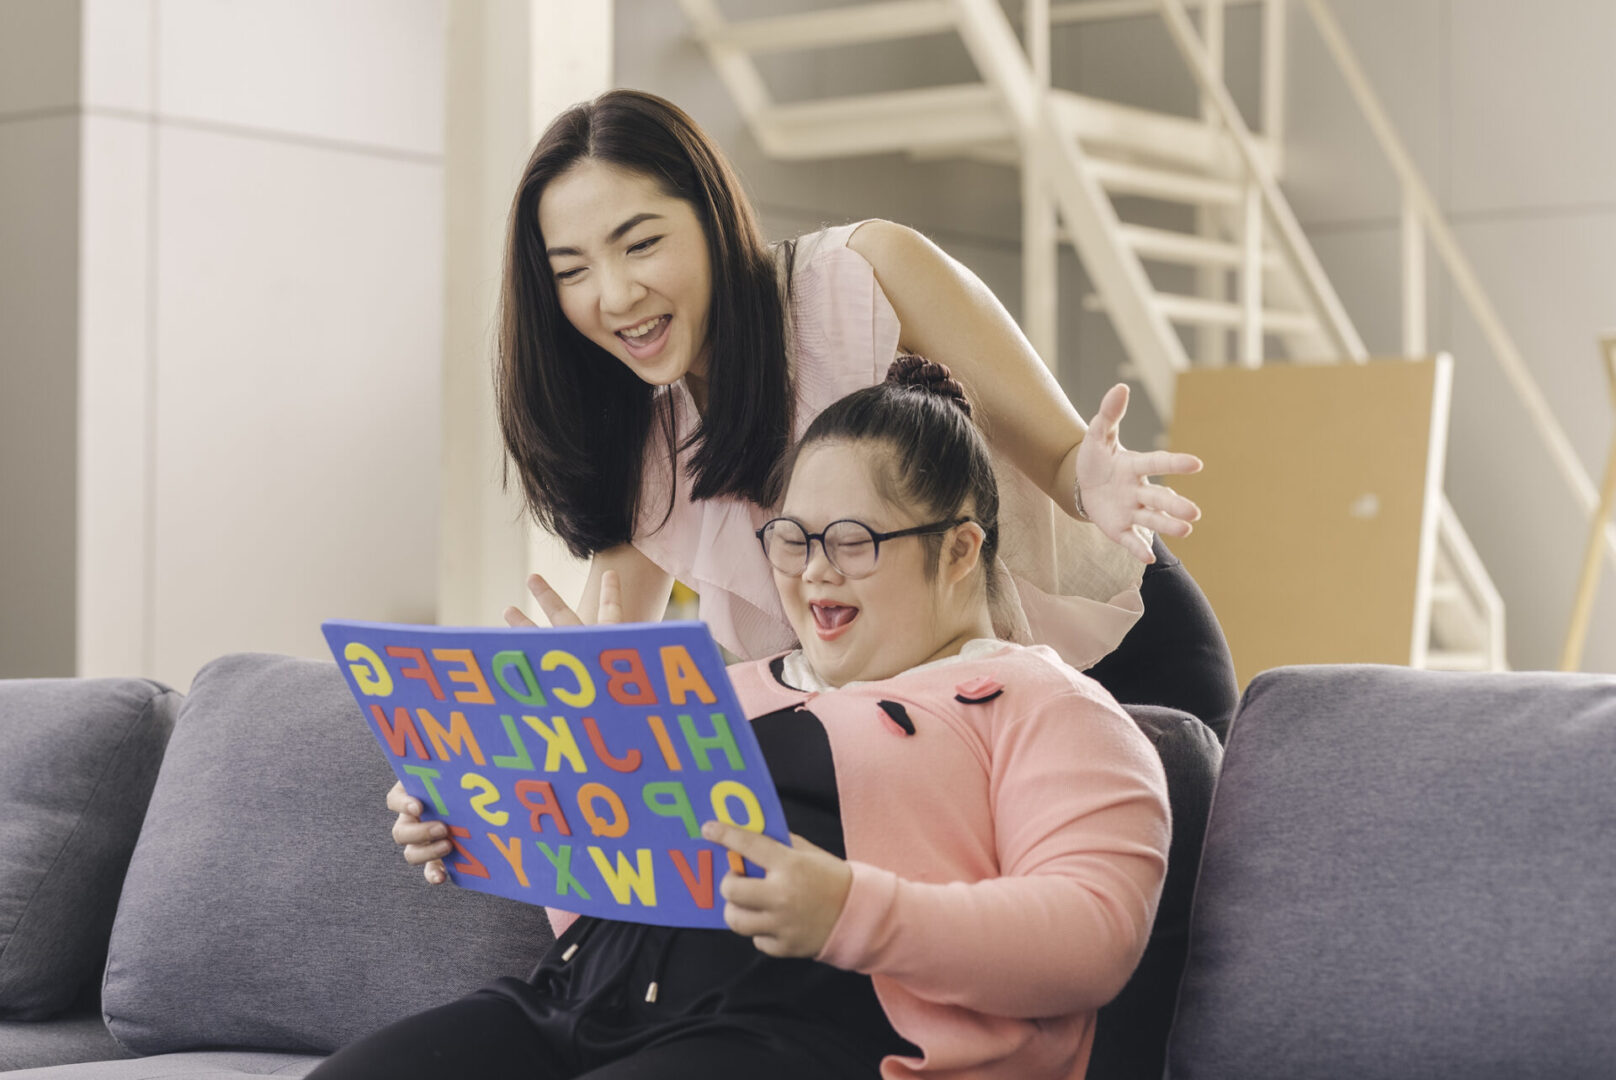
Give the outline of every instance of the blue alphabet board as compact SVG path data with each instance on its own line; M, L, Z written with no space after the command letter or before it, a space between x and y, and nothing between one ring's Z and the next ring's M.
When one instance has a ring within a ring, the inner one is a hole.
M790 843L783 812L757 742L704 623L681 622L524 629L461 628L327 621L322 629L370 728L404 786L424 807L423 819L447 822L456 851L444 863L452 880L464 887L587 915L670 926L724 927L718 884L729 868L754 867L699 836L701 822L717 818Z

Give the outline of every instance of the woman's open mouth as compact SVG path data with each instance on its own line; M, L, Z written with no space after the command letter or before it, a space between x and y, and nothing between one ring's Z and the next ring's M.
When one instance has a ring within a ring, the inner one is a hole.
M857 607L829 602L818 601L809 604L815 623L816 634L822 641L830 641L842 635L851 625L859 614Z
M617 336L636 359L642 359L655 354L666 339L668 328L671 324L671 315L661 315L644 321L632 327L615 332Z

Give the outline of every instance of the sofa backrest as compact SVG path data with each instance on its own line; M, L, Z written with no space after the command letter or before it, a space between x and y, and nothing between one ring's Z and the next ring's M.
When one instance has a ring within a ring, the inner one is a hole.
M142 678L0 680L0 1019L35 1020L62 1012L95 992L122 883L181 696L162 685Z
M1187 950L1190 908L1209 809L1223 752L1214 731L1190 714L1161 706L1129 705L1124 707L1156 748L1165 770L1172 821L1172 835L1167 872L1149 942L1138 967L1116 999L1100 1010L1086 1080L1160 1080L1164 1066L1167 1039Z
M1171 1080L1277 1080L1463 1077L1467 1080L1609 1077L1616 1068L1616 918L1616 678L1553 674L1452 674L1370 666L1276 668L1253 679L1236 714L1211 814L1191 921L1190 952L1168 1054Z
M526 975L552 941L543 909L447 886L427 886L418 869L407 866L388 837L392 819L382 801L394 778L335 664L248 653L220 658L199 671L178 717L127 876L108 953L102 1001L110 1032L127 1048L142 1055L214 1046L322 1053L405 1015L452 999L504 975Z

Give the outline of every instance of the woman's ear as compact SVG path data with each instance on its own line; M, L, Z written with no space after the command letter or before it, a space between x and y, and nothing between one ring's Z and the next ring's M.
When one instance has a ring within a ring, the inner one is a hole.
M982 546L985 541L985 532L977 522L970 521L956 527L943 553L943 573L946 583L953 585L969 577L976 569L980 561Z

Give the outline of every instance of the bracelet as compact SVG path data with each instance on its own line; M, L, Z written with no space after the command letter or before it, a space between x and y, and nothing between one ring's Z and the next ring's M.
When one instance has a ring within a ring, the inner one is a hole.
M1085 522L1090 522L1091 520L1084 506L1080 482L1074 477L1073 486L1073 499L1076 512L1079 519Z

